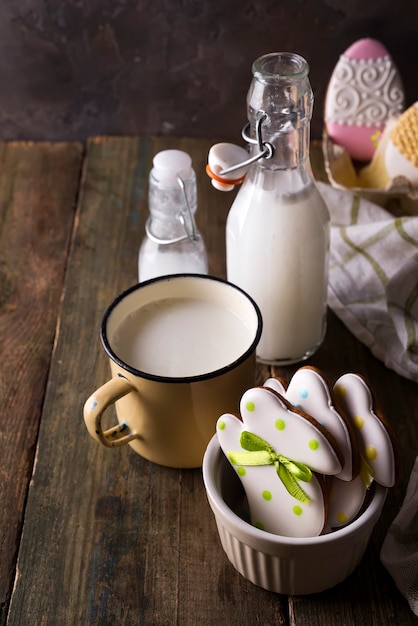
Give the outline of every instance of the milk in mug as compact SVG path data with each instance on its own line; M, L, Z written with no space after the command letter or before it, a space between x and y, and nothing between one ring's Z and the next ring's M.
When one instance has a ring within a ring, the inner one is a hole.
M119 358L128 365L140 371L157 376L172 377L190 377L203 375L218 370L235 361L250 347L254 339L254 330L231 310L215 302L187 297L170 297L151 302L130 313L116 328L112 341L112 348Z

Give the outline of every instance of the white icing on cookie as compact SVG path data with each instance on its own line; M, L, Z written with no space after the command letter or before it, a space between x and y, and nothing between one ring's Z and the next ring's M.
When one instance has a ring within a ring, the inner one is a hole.
M272 377L273 378L268 378L264 383L263 387L267 387L272 389L284 397L286 396L286 388L281 379L276 378Z
M285 399L269 389L261 387L256 387L246 391L243 395L240 402L240 411L246 429L269 441L277 451L293 459L306 464L313 470L328 475L334 475L339 473L342 468L341 455L337 447L333 447L325 431L319 424L313 423L288 404Z
M358 514L365 500L367 489L359 475L358 477L351 481L341 481L336 477L332 477L328 497L328 515L326 529L325 533L333 530L341 527L352 521Z
M396 459L393 441L386 427L374 410L372 393L363 378L356 374L349 373L340 377L335 384L334 389L336 395L346 414L352 422L359 445L361 455L372 470L374 480L385 487L392 487L396 481Z
M325 120L352 126L358 125L365 126L384 125L389 117L399 114L403 108L403 90L400 76L390 57L386 56L382 58L363 60L352 59L342 54L337 64L330 80L325 107Z
M217 433L221 447L240 477L247 495L253 524L273 533L296 537L316 536L322 532L326 519L326 508L321 484L310 470L330 475L341 472L342 466L339 453L333 446L324 430L288 405L284 399L271 389L264 387L256 387L245 392L240 403L242 422L233 414L226 414L220 417L217 424Z
M356 459L353 465L353 455L358 454L357 447L353 430L334 406L330 390L327 383L318 371L308 366L300 368L293 376L286 390L278 379L268 379L265 384L279 392L293 405L314 418L331 433L337 442L344 458L344 467L337 477L343 480L349 481L359 474L359 459Z

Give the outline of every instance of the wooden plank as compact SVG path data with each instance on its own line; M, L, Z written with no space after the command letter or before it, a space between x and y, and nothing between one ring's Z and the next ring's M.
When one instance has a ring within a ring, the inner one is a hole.
M191 153L198 176L199 192L198 222L208 247L211 273L224 276L224 226L232 195L213 191L203 171L211 141L168 138L97 138L88 143L75 235L68 266L58 334L53 353L38 442L37 461L29 492L16 580L8 618L8 626L32 624L96 624L217 625L270 624L308 626L338 622L344 625L390 623L395 610L404 624L412 623L412 615L390 579L373 561L388 519L393 517L405 484L394 494L382 525L377 530L371 553L351 579L330 592L307 598L289 598L267 592L244 580L227 561L220 545L214 520L206 500L200 470L171 470L148 463L128 449L106 450L91 440L84 427L81 408L87 395L109 377L108 364L97 339L103 311L116 294L137 280L137 254L147 210L146 183L153 155L160 149L177 146ZM385 368L370 356L332 314L327 339L316 356L315 363L333 373L356 363L378 379ZM398 414L391 417L401 435L406 462L410 463L417 440L416 424L405 411L416 411L410 403L415 386L388 371L382 403L388 408L392 392L397 400ZM259 383L269 372L268 368L259 369ZM283 368L280 372L289 378L293 368ZM372 583L377 570L378 586ZM370 604L373 621L368 621Z
M1 399L0 434L1 463L0 468L0 545L1 549L0 582L0 623L3 623L12 586L17 552L29 479L31 475L39 424L63 283L67 252L71 235L81 167L82 149L81 144L43 143L0 143L0 358L2 365L0 384Z
M239 625L257 620L259 595L247 593L252 586L228 568L217 537L214 519L207 503L200 470L178 471L154 466L136 455L129 449L107 450L93 442L86 432L82 418L82 404L91 391L108 378L108 365L99 345L98 334L104 308L118 292L136 281L136 260L146 209L146 182L153 154L163 147L182 147L192 154L200 179L209 184L199 164L205 161L210 142L160 139L99 139L88 143L76 234L69 264L60 321L60 330L53 356L38 445L38 458L29 494L16 582L8 619L8 625L61 623L186 624L226 622ZM224 210L220 203L211 207L211 215L201 221L209 226L205 233L212 267L220 267L214 254L220 238L224 238ZM274 614L280 616L282 602L261 590L261 596Z

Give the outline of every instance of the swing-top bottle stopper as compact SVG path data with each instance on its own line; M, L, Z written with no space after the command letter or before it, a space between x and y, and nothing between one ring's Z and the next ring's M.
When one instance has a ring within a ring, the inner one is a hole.
M208 163L206 167L206 171L211 180L213 186L220 191L231 191L237 185L242 184L249 166L239 166L248 160L248 153L243 147L230 143L218 143L211 147L208 156Z
M197 210L197 189L196 178L190 155L181 150L162 150L154 156L152 169L150 173L148 198L149 204L149 214L145 226L145 234L140 247L138 261L138 277L140 282L162 275L178 273L193 273L206 274L208 270L206 247L195 220L195 214Z

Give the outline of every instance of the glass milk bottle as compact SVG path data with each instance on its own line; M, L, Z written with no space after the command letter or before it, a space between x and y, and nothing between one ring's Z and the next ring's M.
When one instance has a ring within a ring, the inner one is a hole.
M157 276L180 273L194 273L207 274L208 266L206 248L202 237L196 226L194 215L197 209L197 200L196 177L190 156L181 150L166 150L155 154L149 178L149 207L150 215L146 223L146 235L140 247L138 261L138 274L140 282Z
M261 153L252 164L229 212L226 233L228 280L238 285L252 296L260 307L263 319L263 331L257 352L259 361L270 364L287 364L301 361L312 355L322 342L326 327L326 315L329 233L329 212L314 182L310 167L309 152L310 119L312 114L313 96L308 77L309 68L307 62L295 53L272 53L261 57L252 65L253 77L247 99L249 123L243 133L251 145L251 156Z

